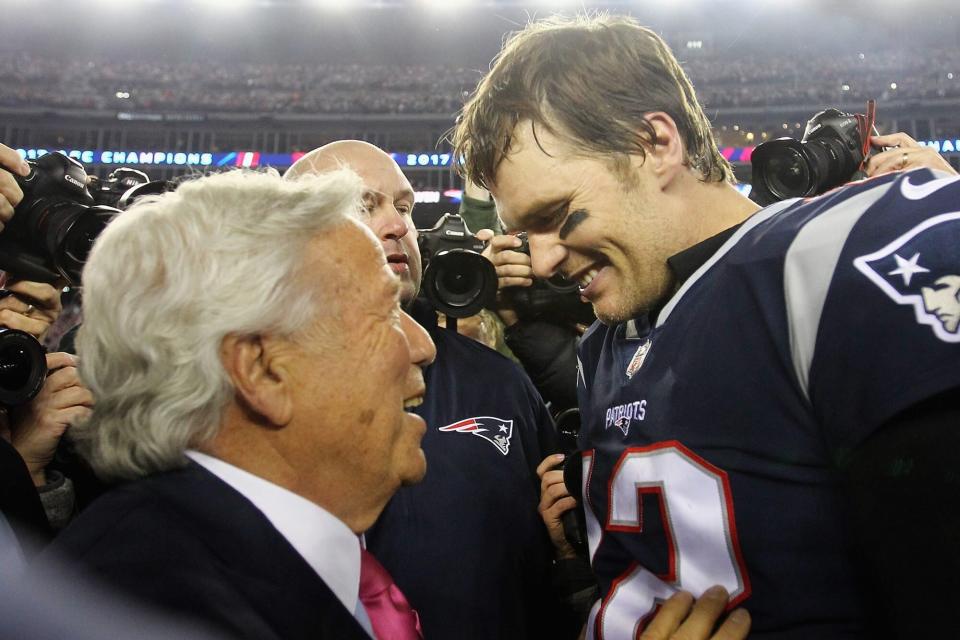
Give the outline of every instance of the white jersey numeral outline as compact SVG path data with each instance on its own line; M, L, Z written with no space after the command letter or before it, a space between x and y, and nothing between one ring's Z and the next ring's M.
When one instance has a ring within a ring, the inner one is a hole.
M731 609L749 597L751 589L736 530L731 490L726 472L710 464L675 440L644 447L632 447L625 450L618 461L608 483L608 511L605 526L601 527L589 496L594 451L586 452L583 457L585 509L591 559L595 558L603 535L613 532L643 534L642 494L658 494L662 522L667 533L668 571L657 576L635 562L613 581L605 599L595 605L588 618L587 637L597 640L634 639L662 602L679 590L689 591L698 597L713 584L722 584L729 591Z

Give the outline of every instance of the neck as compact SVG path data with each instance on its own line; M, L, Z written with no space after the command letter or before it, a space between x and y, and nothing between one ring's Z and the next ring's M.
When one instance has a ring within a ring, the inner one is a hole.
M318 505L342 521L355 533L361 534L375 522L392 494L384 496L358 491L359 483L352 478L349 470L338 465L336 460L305 460L303 451L296 449L290 450L282 433L284 428L269 427L242 419L236 419L240 408L230 407L225 413L225 419L216 436L196 448L200 451L228 463L296 494Z
M761 208L744 196L734 187L728 183L705 183L697 181L684 195L688 216L693 222L688 246L692 246L741 223Z

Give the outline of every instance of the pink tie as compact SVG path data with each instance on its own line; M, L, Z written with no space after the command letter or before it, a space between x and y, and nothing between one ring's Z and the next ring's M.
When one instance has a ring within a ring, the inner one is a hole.
M376 638L383 640L423 640L423 635L418 615L384 567L365 549L361 548L361 564L359 597L371 622Z

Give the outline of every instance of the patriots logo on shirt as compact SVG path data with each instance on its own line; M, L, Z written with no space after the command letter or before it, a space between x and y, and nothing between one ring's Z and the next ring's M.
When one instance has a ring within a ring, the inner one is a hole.
M627 435L631 422L631 418L624 416L619 418L615 421L614 425L622 431L625 437Z
M931 327L936 337L945 342L960 342L960 255L956 252L960 244L960 211L931 217L876 252L856 258L854 262L855 267L874 283L895 303L913 307L917 323Z
M465 419L438 429L442 432L453 432L466 433L481 437L495 446L504 456L508 455L513 428L513 420L487 416L479 416Z

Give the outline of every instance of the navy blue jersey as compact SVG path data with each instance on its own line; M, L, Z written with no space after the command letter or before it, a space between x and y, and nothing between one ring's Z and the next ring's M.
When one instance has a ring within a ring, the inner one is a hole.
M921 170L861 182L812 200L781 202L754 214L687 280L652 321L642 318L616 326L594 325L581 342L578 393L583 414L584 490L591 557L604 599L590 614L590 638L631 638L659 603L680 588L698 594L715 583L726 586L735 605L744 605L753 616L752 638L841 638L862 636L866 611L851 554L838 482L839 463L886 421L917 402L960 384L960 179Z
M438 327L433 310L416 309L415 317L429 332L437 347L436 361L425 370L426 397L417 411L428 423L422 446L427 458L427 474L420 484L400 489L366 537L368 547L385 566L420 615L425 638L532 638L556 612L549 610L549 570L553 550L538 512L539 488L536 467L555 447L553 424L545 405L525 373L511 360L469 338Z

